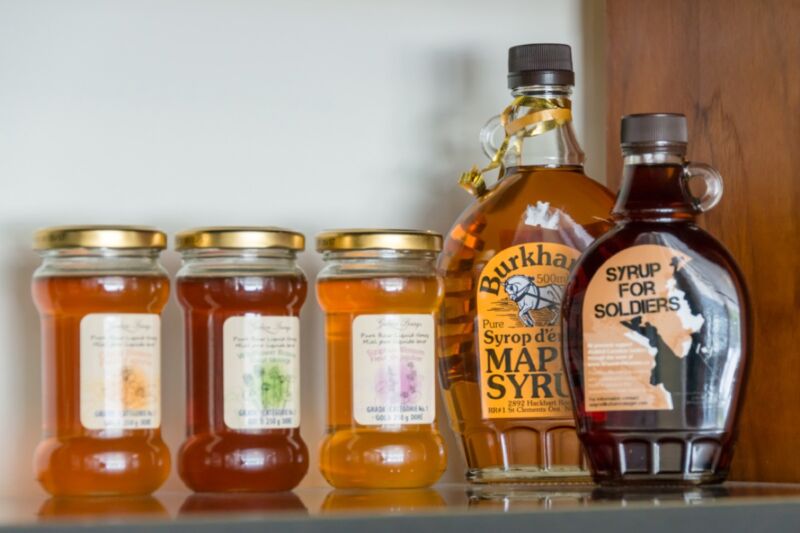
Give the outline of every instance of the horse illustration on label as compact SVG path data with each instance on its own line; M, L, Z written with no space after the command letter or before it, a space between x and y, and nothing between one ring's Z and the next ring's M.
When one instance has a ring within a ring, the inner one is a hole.
M510 299L516 303L519 309L518 316L524 325L530 327L536 327L536 322L531 312L545 309L551 312L551 317L547 324L552 326L556 324L560 316L560 311L563 292L563 286L554 284L538 286L532 277L521 275L514 275L506 279L504 283L504 289Z

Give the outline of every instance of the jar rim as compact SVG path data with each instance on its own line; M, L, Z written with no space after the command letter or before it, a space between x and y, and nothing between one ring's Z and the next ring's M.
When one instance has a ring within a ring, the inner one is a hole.
M357 228L353 229L329 230L317 234L317 251L322 252L328 251L385 250L424 251L439 252L442 248L442 235L430 230L392 229L368 228Z
M150 249L161 250L166 248L167 240L166 235L163 231L147 226L123 225L71 225L43 228L35 232L33 242L33 249L38 251L76 248L99 249Z
M303 234L289 229L269 226L260 227L252 226L220 226L196 228L179 232L175 238L175 246L178 251L210 249L284 249L294 251L302 251L305 247L305 238Z

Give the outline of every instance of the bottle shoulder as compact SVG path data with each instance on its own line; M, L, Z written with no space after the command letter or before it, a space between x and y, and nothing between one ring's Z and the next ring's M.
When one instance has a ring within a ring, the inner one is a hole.
M514 169L486 194L469 205L458 219L449 233L445 247L445 257L462 245L488 250L497 250L524 242L560 242L581 250L611 226L609 219L614 200L612 194L603 186L585 175L580 168L570 169L530 168Z
M744 277L735 259L720 240L693 222L657 222L629 221L617 224L609 231L597 239L582 255L576 264L574 271L581 274L572 279L582 279L587 284L596 272L613 257L624 252L632 258L641 257L645 260L653 249L644 247L660 247L684 256L690 261L701 262L719 276L731 278L738 285L744 285ZM637 251L625 252L636 247Z
M524 209L530 205L545 203L568 214L575 220L598 216L608 217L614 202L614 196L606 187L587 176L580 167L562 169L541 167L520 167L509 169L508 174L495 185L487 194L474 204L474 210L489 213L507 210Z

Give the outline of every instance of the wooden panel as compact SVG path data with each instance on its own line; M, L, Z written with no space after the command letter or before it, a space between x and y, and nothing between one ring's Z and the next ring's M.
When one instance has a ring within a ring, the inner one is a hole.
M629 113L662 111L686 113L689 121L689 159L711 163L723 173L726 189L722 204L704 217L703 225L727 245L745 272L754 306L754 350L732 479L800 482L800 349L800 325L796 324L800 309L800 236L797 230L800 193L800 30L800 2L787 0L738 1L724 0L607 0L607 81L608 85L607 176L612 187L618 186L621 164L619 148L619 117Z

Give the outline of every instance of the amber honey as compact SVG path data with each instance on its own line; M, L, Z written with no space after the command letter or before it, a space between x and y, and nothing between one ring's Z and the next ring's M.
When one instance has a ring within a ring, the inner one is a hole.
M97 228L63 228L41 232L37 237L37 247L44 249L45 261L36 274L32 287L33 297L41 317L43 416L43 439L35 451L34 466L37 479L49 493L59 496L90 495L138 495L151 493L166 480L170 467L169 451L160 436L160 334L158 317L169 298L169 280L156 262L157 250L141 246L163 243L163 234L144 230ZM109 248L111 244L139 246L135 249ZM51 235L61 248L48 245ZM96 368L102 371L100 384L96 380ZM101 244L92 238L99 235L106 239Z
M207 492L234 490L264 491L289 489L297 485L308 470L307 448L300 436L299 428L235 431L226 426L221 405L223 401L223 325L228 317L253 313L269 316L297 316L306 292L306 280L298 277L251 277L232 277L204 279L183 278L176 284L178 297L185 310L187 345L191 347L191 357L187 359L188 391L187 417L189 437L180 450L179 473L190 488Z
M431 251L360 248L369 244L352 242L353 249L332 251L329 244L324 244L328 266L321 272L317 287L318 300L326 315L325 326L328 370L328 433L322 445L320 467L327 481L338 488L409 488L429 486L440 477L447 465L443 440L436 427L435 398L435 331L434 318L442 299L442 281L436 276L432 263L434 255ZM414 245L393 243L375 237L373 246Z
M137 276L110 276L106 277L74 277L36 279L33 286L34 298L42 317L44 416L43 424L45 440L40 443L35 453L35 467L37 478L46 490L53 494L98 494L117 493L146 494L152 492L166 480L170 466L169 453L161 438L159 429L137 430L88 430L80 424L80 320L89 313L160 313L168 299L169 283L165 277ZM135 399L137 383L126 383L126 395Z

